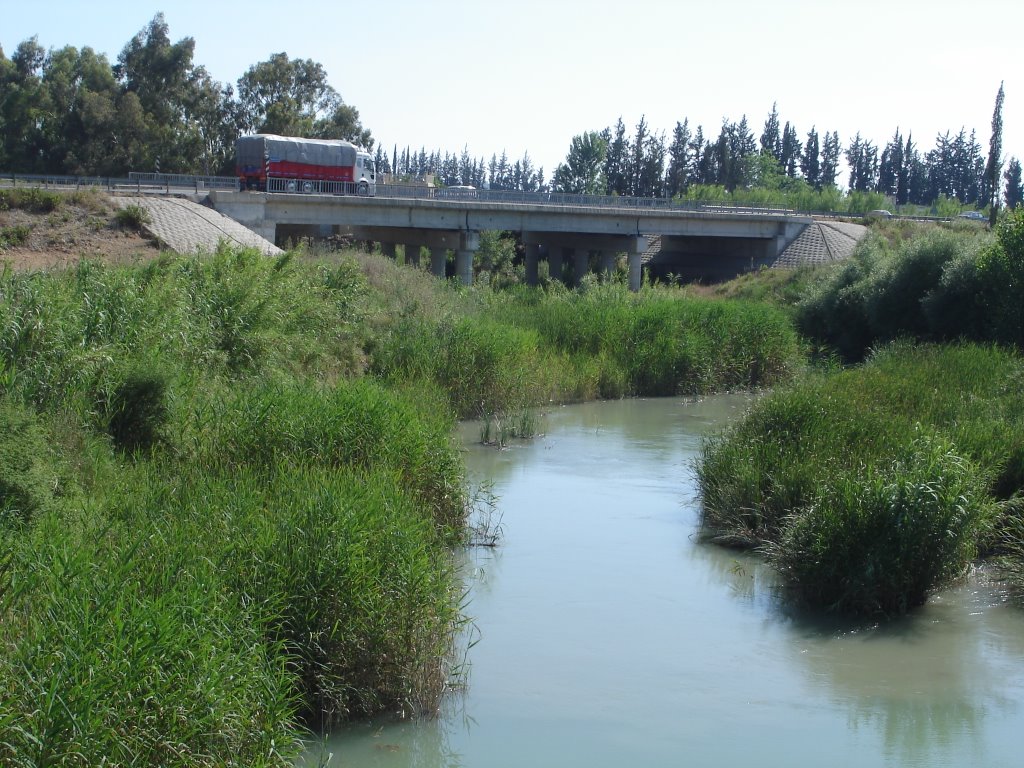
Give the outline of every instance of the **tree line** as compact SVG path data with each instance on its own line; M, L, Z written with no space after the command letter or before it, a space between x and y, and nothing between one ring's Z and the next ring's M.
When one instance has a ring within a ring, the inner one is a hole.
M663 197L685 196L703 188L820 191L846 184L850 191L880 193L897 204L931 205L944 198L981 208L1003 200L1010 208L1024 202L1021 162L1012 157L1004 168L1000 155L1002 86L999 91L987 159L974 131L939 134L932 149L923 151L910 133L898 128L882 148L858 132L843 146L837 131L803 132L781 118L775 104L758 134L745 115L738 121L724 119L717 136L683 118L668 136L651 128L644 116L630 133L621 117L614 126L573 136L566 156L548 180L527 153L515 160L494 152L489 161L461 152L392 149L389 154L361 124L358 110L343 101L319 63L278 53L250 67L233 85L217 82L193 59L195 43L190 36L173 43L163 14L159 14L127 43L113 64L89 47L43 50L35 37L21 43L9 59L0 48L0 167L8 172L114 176L137 170L214 175L233 175L236 137L257 132L354 141L375 152L377 170L401 179L433 175L440 184L497 189ZM849 176L840 178L843 159Z
M0 169L18 173L117 176L132 170L155 169L166 172L212 175L234 173L235 141L239 135L258 132L326 138L342 138L369 146L373 143L370 132L362 127L357 110L343 101L320 64L279 53L250 67L234 85L214 81L204 67L194 63L194 38L185 38L172 44L163 14L159 14L126 44L114 64L88 46L80 50L70 46L46 52L34 37L19 44L9 59L0 49Z
M929 205L944 197L969 206L986 207L1002 198L1010 208L1024 202L1020 160L1013 158L1007 163L1000 190L1001 115L1003 91L1000 86L993 122L993 135L987 161L974 131L938 134L933 150L922 151L909 132L905 137L899 128L882 149L857 132L844 148L837 131L818 133L815 125L803 137L789 121L782 123L775 104L758 138L745 115L738 121L724 120L717 137L705 136L702 125L692 129L688 119L676 123L670 138L652 130L643 116L630 136L621 117L614 127L573 136L565 159L555 170L552 182L555 190L580 194L608 194L653 197L674 197L687 194L693 187L720 187L729 193L742 188L763 188L796 191L803 189L822 190L842 183L840 163L844 158L848 169L847 186L851 191L881 193L898 205Z

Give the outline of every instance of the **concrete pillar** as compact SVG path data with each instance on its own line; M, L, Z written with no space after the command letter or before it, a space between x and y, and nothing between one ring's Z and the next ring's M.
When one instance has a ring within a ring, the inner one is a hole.
M524 258L525 274L525 281L527 285L534 286L538 285L538 268L539 244L527 244L524 246L525 252Z
M601 250L599 255L601 270L605 277L610 277L614 274L616 266L616 253L611 250Z
M473 281L473 257L476 249L463 249L461 248L456 251L456 274L460 282L464 285L472 285Z
M410 266L419 267L420 261L420 244L404 244L405 254L405 264Z
M574 260L572 286L580 286L584 277L589 271L589 250L581 248L574 248Z
M628 253L628 274L629 290L635 292L640 290L642 282L642 252L638 251L632 251Z
M548 255L549 275L551 279L563 281L563 250L562 246L549 246L548 251Z
M392 242L381 242L381 248L382 254L394 260L396 257L396 244Z
M446 278L447 249L442 247L431 247L430 251L431 257L431 274L442 279Z
M473 281L473 258L480 245L480 232L467 230L459 232L459 246L456 250L456 274L460 282L465 285L471 285Z

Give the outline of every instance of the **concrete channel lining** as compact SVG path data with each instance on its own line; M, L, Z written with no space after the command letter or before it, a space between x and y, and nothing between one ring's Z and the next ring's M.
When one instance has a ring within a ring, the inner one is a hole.
M164 246L180 254L213 253L223 241L234 247L255 248L265 255L274 256L284 252L277 246L230 218L208 207L181 197L118 196L112 198L122 209L134 204L148 212L150 220L144 227L146 233L157 240Z

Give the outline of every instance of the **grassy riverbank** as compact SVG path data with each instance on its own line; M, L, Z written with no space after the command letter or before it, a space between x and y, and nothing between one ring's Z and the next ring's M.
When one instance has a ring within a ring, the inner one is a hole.
M827 350L833 348L848 358L868 357L862 365L816 371L760 400L736 427L706 444L697 473L704 502L704 534L723 543L761 548L778 567L792 591L812 606L862 613L898 614L923 601L929 592L959 574L977 553L1000 556L1011 579L1023 582L1024 558L1021 494L1024 488L1024 367L1020 355L1021 325L1024 213L1017 211L1002 223L996 235L933 232L892 246L879 239L867 242L852 261L820 279L795 306L797 322ZM934 343L956 335L975 340L943 345Z
M464 619L450 552L466 535L467 488L453 430L456 415L507 416L550 403L605 395L685 393L774 384L800 364L796 336L780 311L762 306L686 299L681 292L647 289L638 297L611 285L578 295L563 290L500 292L454 287L372 255L291 253L273 260L248 252L225 251L202 258L165 257L137 267L112 267L90 262L52 273L0 272L0 761L5 765L132 763L171 765L287 765L305 727L376 712L432 712L450 677L453 636Z

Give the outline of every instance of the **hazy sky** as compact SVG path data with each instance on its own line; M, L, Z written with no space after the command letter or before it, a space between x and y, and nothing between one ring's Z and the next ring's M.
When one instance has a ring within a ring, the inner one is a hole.
M643 114L651 128L669 137L676 122L688 117L692 128L702 123L706 136L717 137L723 118L739 120L745 113L757 138L775 101L783 123L790 120L803 140L808 130L838 131L844 146L857 130L881 149L899 126L905 138L911 131L920 150L932 149L936 134L974 128L987 158L994 104L1000 81L1005 81L1004 155L1024 158L1024 3L1019 0L862 0L840 3L829 0L724 0L698 3L679 0L505 0L337 0L329 1L133 0L0 0L0 45L9 57L22 40L35 35L43 47L90 46L115 61L123 46L160 11L164 11L172 40L195 38L195 59L217 80L234 83L249 66L277 52L321 62L342 98L359 110L363 124L390 153L392 146L460 151L465 146L475 158L505 151L515 160L527 150L549 179L576 134L613 125L621 115L630 133Z

